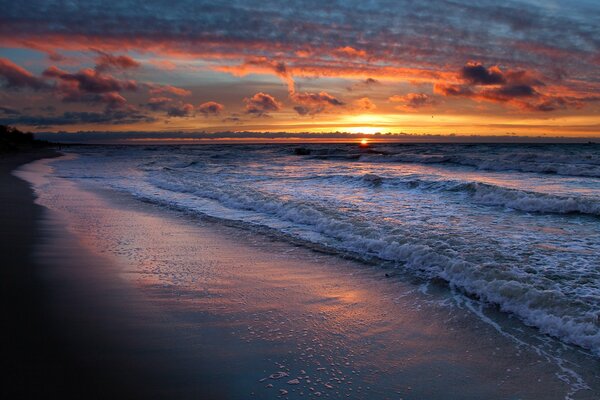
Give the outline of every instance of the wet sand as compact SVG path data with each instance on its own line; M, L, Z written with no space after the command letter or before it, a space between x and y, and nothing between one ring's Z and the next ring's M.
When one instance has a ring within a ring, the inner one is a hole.
M596 398L599 392L598 361L576 348L559 346L536 336L536 332L493 310L480 309L477 303L455 296L446 287L422 284L398 275L387 278L384 270L284 243L274 238L197 217L166 211L114 192L83 187L52 176L49 162L42 161L19 172L38 188L39 203L48 207L42 216L42 240L35 249L35 261L44 268L41 279L49 315L60 318L58 333L69 354L85 354L86 360L103 365L96 370L111 372L105 382L117 392L127 390L139 397L216 398L394 398L417 399ZM50 182L52 190L41 190Z
M159 326L165 322L135 295L136 291L111 271L111 261L88 252L75 237L65 230L65 225L54 220L48 209L34 203L35 196L30 184L10 173L21 165L39 159L56 157L61 155L49 149L8 155L0 158L0 251L2 257L0 302L2 306L0 336L2 375L0 387L1 398L40 398L54 395L63 398L105 399L110 398L180 398L227 398L219 388L212 390L203 364L192 374L182 370L168 344L179 336ZM192 383L185 388L185 393L180 393L181 381L187 380Z
M39 393L45 390L57 389L60 385L45 371L63 367L52 363L53 353L46 348L52 347L53 338L41 337L36 334L46 323L40 309L43 297L42 288L35 275L35 267L32 260L34 241L39 238L37 222L41 214L41 207L33 204L33 192L27 183L11 175L12 170L22 164L41 158L54 155L45 151L4 155L0 156L0 252L2 256L0 301L2 305L0 337L1 354L0 358L4 372L1 388L3 396L18 393ZM40 388L31 388L32 381L39 382Z

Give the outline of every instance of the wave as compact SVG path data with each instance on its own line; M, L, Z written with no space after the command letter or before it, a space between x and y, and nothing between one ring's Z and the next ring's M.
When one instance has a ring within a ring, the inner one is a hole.
M473 167L479 170L492 171L513 171L522 172L598 178L600 177L600 166L597 160L583 160L578 157L569 158L561 157L529 159L524 155L520 156L512 154L507 156L474 157L466 155L436 154L405 154L381 155L365 154L360 157L360 161L373 162L436 164L451 164L455 165Z
M136 155L136 149L125 149L106 162L106 157L82 155L80 159L69 161L73 167L59 169L61 176L92 177L101 185L110 185L144 200L189 213L198 213L261 231L270 231L284 239L367 261L390 265L425 279L443 279L452 287L513 314L543 332L591 350L600 356L600 291L598 287L600 266L595 258L600 231L593 218L542 216L534 213L600 215L598 199L583 194L563 195L571 184L596 190L583 179L552 178L561 192L543 193L469 180L473 174L451 175L456 169L438 174L438 168L407 168L402 177L379 165L351 165L342 159L333 162L305 161L312 156L325 157L337 152L381 159L396 157L399 149L386 149L386 154L367 153L338 146L305 156L294 155L291 148L252 148L250 153L236 154L235 148L222 153L203 147ZM420 159L439 162L454 156L434 153L434 149ZM516 187L534 188L540 177ZM526 212L504 213L500 207L511 208ZM487 223L499 219L501 223L489 229ZM555 223L561 233L550 232ZM529 162L524 155L520 162Z
M377 163L399 163L442 164L473 167L479 170L492 171L514 171L519 172L600 178L600 153L597 146L584 145L570 146L561 145L503 146L477 145L441 145L437 144L419 145L408 145L376 144L366 149L360 149L355 146L319 147L307 147L304 152L306 159L315 160L340 160L357 161Z
M484 302L498 305L501 310L518 315L526 324L536 327L542 332L591 350L600 356L600 327L597 310L592 303L585 304L572 299L559 289L541 286L536 277L532 277L515 268L496 264L492 261L481 264L475 264L461 258L458 253L439 248L434 239L429 243L413 243L410 239L387 235L382 227L376 224L362 223L346 218L343 213L321 208L309 202L282 200L278 197L247 189L242 191L231 188L207 188L191 187L188 182L169 180L154 181L157 188L173 192L213 199L228 207L250 211L274 218L278 221L288 221L293 226L304 226L319 234L319 238L287 232L279 226L273 227L266 218L261 219L251 218L246 222L242 219L236 222L245 223L250 227L264 227L276 230L285 237L289 235L308 244L317 244L332 251L369 261L374 258L387 262L391 262L399 268L426 279L442 279L455 288ZM200 211L196 208L187 206L185 201L172 201L156 196L137 193L142 197L190 212L197 212L226 220L231 218L225 213L212 213L208 210ZM378 179L368 176L367 181ZM330 240L321 241L324 237Z
M427 180L419 178L388 178L374 174L366 174L358 176L338 175L322 176L324 175L313 176L312 179L327 180L332 180L338 183L347 183L375 187L402 187L406 189L415 189L429 191L463 193L467 195L474 203L491 206L500 206L520 211L537 213L574 214L584 214L600 216L600 200L596 198L583 196L563 196L511 188L480 182L453 180Z

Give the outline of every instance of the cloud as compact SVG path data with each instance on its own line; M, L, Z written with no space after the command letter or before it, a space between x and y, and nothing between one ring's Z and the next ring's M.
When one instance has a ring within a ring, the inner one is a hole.
M169 85L148 84L150 95L173 95L183 97L189 96L193 93L189 90Z
M434 84L434 93L439 94L443 96L455 96L470 97L474 95L473 91L470 87L466 85L449 84L439 83Z
M295 94L294 79L323 77L362 80L367 78L389 82L424 82L437 86L436 93L504 104L522 108L523 102L540 109L561 108L560 98L585 98L600 91L597 75L600 28L594 18L600 8L595 2L557 3L552 5L517 2L500 3L435 0L423 2L373 0L368 2L353 0L336 2L334 8L324 2L291 2L282 6L276 0L264 0L249 7L246 2L231 2L215 5L209 0L183 0L178 8L168 2L131 0L101 6L90 0L82 0L65 6L59 0L29 0L26 6L18 2L5 2L0 18L0 46L7 48L28 48L52 54L98 51L97 72L132 70L137 61L126 55L142 53L149 58L174 60L163 65L170 70L182 59L192 60L210 69L274 74L286 82L290 93ZM28 79L6 78L6 71L0 71L0 82L5 87L37 89L45 87L46 79L30 75ZM98 92L70 93L65 99L102 102L124 96L123 89ZM322 101L322 107L296 102L297 112L307 114L339 108ZM510 75L517 66L531 76L518 78ZM63 88L80 84L55 78ZM578 101L565 100L566 107L575 107ZM151 93L155 97L172 95L165 93ZM562 77L560 88L555 82ZM464 60L477 60L465 65ZM555 73L558 64L562 72Z
M110 92L106 93L99 94L99 102L104 103L109 108L119 108L125 106L127 100L117 92Z
M246 113L258 116L267 116L269 112L279 111L283 106L272 96L263 92L259 92L249 98L244 99Z
M496 66L485 68L481 63L470 61L461 69L461 77L469 83L475 85L489 85L502 84L506 82L506 80L500 69Z
M353 102L353 105L360 111L372 111L376 109L377 108L375 104L367 97L363 97L358 99Z
M211 116L215 116L220 114L224 108L225 107L221 104L213 101L209 101L201 104L197 107L197 111L202 114L206 117Z
M166 97L152 97L154 98L150 98L146 104L147 107L154 111L165 110L167 106L173 102L174 100L170 98Z
M206 117L219 115L224 108L222 104L212 101L203 103L195 107L191 104L168 97L160 96L158 97L151 97L145 105L147 108L153 111L164 111L170 117L189 117L194 116L196 111Z
M96 58L96 65L95 67L96 71L103 72L112 69L131 69L138 68L142 65L139 62L130 57L126 55L119 55L117 56L98 50L95 51L99 54Z
M215 68L218 70L231 73L237 76L242 76L251 73L273 73L282 79L287 84L289 93L295 92L295 84L291 73L286 65L283 61L273 60L266 57L251 57L245 59L242 64L237 65L221 66Z
M582 108L586 102L596 102L600 101L600 97L596 96L592 96L579 98L556 96L543 96L540 101L533 103L527 103L525 102L521 104L522 108L528 111L541 112L548 112L576 108Z
M0 58L0 83L3 79L5 87L17 89L22 88L29 88L35 90L47 89L50 87L44 80L33 75L33 74L9 60L4 58Z
M188 103L185 103L181 101L166 97L153 97L148 100L145 106L153 111L161 111L165 112L167 116L172 117L189 117L194 115L195 109L193 105Z
M289 97L297 104L294 108L299 115L313 115L327 111L334 107L342 106L346 104L324 91L318 93L314 92L292 93Z
M488 90L481 92L482 96L500 100L504 100L507 101L514 98L530 97L535 96L538 94L534 88L529 85L521 84L519 85L504 85L496 89Z
M358 50L350 46L343 46L345 47L340 47L334 50L333 52L336 56L340 57L351 58L364 58L368 57L366 51L362 50Z
M353 85L346 88L349 91L351 91L359 89L369 89L380 84L380 81L376 79L369 77L353 84Z
M177 64L171 61L167 60L150 60L149 63L156 67L158 69L166 71L172 71L176 69L177 69Z
M545 75L560 60L578 60L566 64L568 74L594 80L600 29L594 18L600 7L592 2L570 4L558 2L551 7L541 3L522 2L496 3L489 1L478 2L435 0L420 3L403 0L391 3L383 0L364 2L353 0L335 3L335 13L327 2L315 2L308 6L303 2L291 2L282 7L276 0L265 0L250 7L244 2L231 2L215 7L214 2L206 0L182 0L179 7L173 8L169 2L145 2L141 0L125 0L116 5L99 6L91 0L83 0L65 8L59 0L29 0L26 8L14 2L7 2L0 17L0 45L7 47L36 47L41 50L89 51L90 47L106 52L138 51L173 57L212 60L221 65L225 59L239 61L249 57L262 57L284 63L289 71L294 71L299 60L310 64L305 72L328 69L330 76L337 71L332 61L356 63L368 54L371 70L400 65L437 73L461 68L465 59L475 59L487 65L517 65L542 69ZM477 75L478 68L473 68L465 73L482 83L495 80L493 71L487 70L487 75Z
M94 69L86 68L74 73L67 72L52 65L43 72L43 76L49 79L54 79L58 81L55 91L61 98L65 102L76 102L99 103L105 104L108 108L116 108L124 106L127 101L120 93L122 91L136 91L138 86L136 82L132 80L120 80Z
M96 70L88 68L83 69L75 73L70 73L62 70L54 66L51 66L43 72L43 76L49 78L55 78L73 88L81 92L90 93L97 93L118 92L124 90L137 90L137 83L132 80L119 80L109 75L103 74Z
M411 112L435 104L435 100L430 96L424 93L409 93L403 96L399 95L390 96L389 101L394 102L403 103L395 108L403 111L407 111Z
M167 115L171 117L188 117L193 115L195 110L193 105L188 103L185 103L181 104L175 104L167 108Z
M559 94L545 94L542 89L547 86L536 73L526 70L508 70L504 72L497 67L485 68L481 63L469 62L458 74L464 83L456 84L449 84L439 83L434 85L434 92L443 96L472 98L477 101L484 101L507 104L523 111L540 112L548 112L573 108L582 108L586 102L597 101L595 96L586 95L577 97L571 96L563 96Z
M51 116L29 115L19 115L14 117L0 118L0 124L11 125L21 125L34 126L40 128L45 128L54 126L58 126L78 124L108 124L112 125L129 124L144 122L154 122L155 119L140 112L134 109L128 109L126 110L108 110L104 112L65 112L61 115Z
M18 110L11 107L4 106L0 106L0 113L2 113L8 115L18 115L22 113Z

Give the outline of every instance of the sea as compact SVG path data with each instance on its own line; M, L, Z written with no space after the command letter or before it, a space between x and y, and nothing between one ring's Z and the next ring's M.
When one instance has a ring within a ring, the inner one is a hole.
M51 162L57 176L99 187L116 190L163 208L220 221L305 246L377 266L418 281L444 285L460 295L507 313L543 334L580 347L600 357L600 145L588 144L440 144L372 143L364 147L354 144L241 144L72 146L65 151L69 156Z

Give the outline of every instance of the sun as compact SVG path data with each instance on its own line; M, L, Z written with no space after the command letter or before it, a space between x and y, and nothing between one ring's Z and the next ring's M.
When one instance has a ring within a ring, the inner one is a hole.
M360 143L360 147L368 147L369 143L368 139L364 138L362 139L361 139Z

